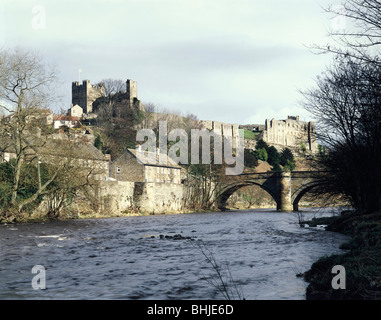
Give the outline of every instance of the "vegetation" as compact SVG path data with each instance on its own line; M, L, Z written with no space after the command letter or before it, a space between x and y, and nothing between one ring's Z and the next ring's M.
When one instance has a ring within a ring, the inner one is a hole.
M310 282L306 293L307 299L336 299L379 300L381 297L381 216L380 212L372 214L360 215L353 212L348 212L340 216L332 217L329 220L308 222L311 226L314 222L318 224L325 223L329 223L328 230L341 232L351 236L351 240L342 244L341 248L348 250L345 254L326 257L320 259L312 265L311 269L303 275L306 281ZM331 268L336 265L343 265L346 271L346 290L336 290L332 289L331 281L333 276Z
M55 83L56 75L54 71L47 68L39 55L18 49L0 51L0 110L8 116L1 119L0 134L0 151L1 157L5 154L12 155L11 159L1 164L0 169L1 180L0 185L1 192L0 199L0 221L19 221L32 214L35 208L44 200L45 204L43 213L51 217L57 217L63 207L81 191L85 193L87 188L90 184L88 178L94 169L81 166L75 160L74 153L76 149L74 145L67 142L63 143L58 147L48 139L52 131L51 126L47 125L46 114L43 107L54 101L54 94L51 85ZM53 156L58 152L62 152L60 157Z
M294 156L291 150L288 148L283 149L280 154L274 146L270 146L264 141L261 138L256 145L256 151L253 153L257 160L267 161L272 166L272 170L278 172L283 170L288 171L293 171L296 167Z
M316 262L305 275L305 279L310 282L307 292L307 299L381 299L381 225L381 169L379 165L381 160L381 71L379 39L381 35L381 3L376 0L361 1L357 0L345 0L343 14L356 28L350 31L333 31L331 35L336 44L325 47L315 46L320 52L328 52L336 54L333 65L317 78L316 87L303 93L306 99L304 106L318 119L316 131L322 145L316 158L310 160L316 169L329 172L314 191L319 196L325 194L333 195L342 194L348 198L356 211L344 214L328 225L328 230L343 232L352 236L352 240L342 246L349 251L343 255L325 257ZM331 270L334 265L341 265L345 267L347 288L343 290L333 290L331 285L332 275ZM327 11L335 14L331 6Z
M244 139L255 140L258 134L258 133L245 129L244 130Z

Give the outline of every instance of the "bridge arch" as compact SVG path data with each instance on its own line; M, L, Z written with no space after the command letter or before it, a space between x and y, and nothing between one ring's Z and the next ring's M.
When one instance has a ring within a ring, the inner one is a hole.
M315 181L307 184L294 191L294 192L292 195L292 201L293 211L299 211L299 202L304 195L309 192L313 189L320 185L320 183L316 181Z
M229 180L231 182L220 182L221 187L216 197L218 207L222 210L226 209L226 203L229 197L236 191L244 186L253 185L257 185L270 195L275 201L277 205L277 210L286 212L289 211L298 211L298 205L300 200L305 194L321 184L323 180L320 178L327 172L319 171L295 171L291 172L268 172L248 173L242 174Z
M225 187L223 191L220 194L218 198L218 208L221 210L226 210L226 203L229 198L233 193L242 188L247 186L254 185L258 186L269 194L274 200L277 204L277 208L278 206L278 200L276 191L264 184L258 183L260 182L250 181L251 180L241 183L232 185Z

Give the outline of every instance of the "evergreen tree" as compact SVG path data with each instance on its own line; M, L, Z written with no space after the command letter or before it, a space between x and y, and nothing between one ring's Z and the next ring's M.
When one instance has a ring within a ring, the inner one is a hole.
M98 134L94 142L94 145L97 149L102 150L103 143L102 142L100 135Z

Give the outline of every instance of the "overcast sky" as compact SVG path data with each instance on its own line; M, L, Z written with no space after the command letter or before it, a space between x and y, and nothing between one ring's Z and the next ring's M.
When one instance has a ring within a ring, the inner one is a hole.
M64 95L63 106L66 110L71 105L71 81L78 81L81 68L80 80L88 79L95 83L106 78L138 81L138 97L144 103L150 102L167 109L197 115L199 119L242 124L253 123L264 123L266 118L284 119L289 115L300 115L303 120L313 119L298 103L302 98L297 89L305 89L313 85L314 79L330 62L331 56L313 54L306 46L313 44L324 44L328 41L327 30L332 26L332 17L324 13L322 7L340 4L337 0L109 0L56 0L46 1L0 0L0 43L5 49L16 46L39 51L48 62L56 64L63 83L59 90Z

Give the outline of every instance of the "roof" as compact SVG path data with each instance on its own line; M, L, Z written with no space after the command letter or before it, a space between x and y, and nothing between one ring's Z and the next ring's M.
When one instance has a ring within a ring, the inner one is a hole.
M160 163L159 159L159 155L156 151L155 153L146 151L146 152L137 152L137 150L128 148L121 156L114 161L114 162L117 160L127 152L137 159L138 162L144 165L148 166L165 167L170 168L181 169L183 168L179 165L171 158L167 155L163 153L159 154L163 157L166 164ZM148 156L153 156L154 160L155 159L153 163L149 162L146 158L150 157ZM142 154L144 153L144 157Z
M54 120L67 121L79 121L79 117L72 116L60 115L55 115L54 118Z
M78 159L106 161L110 161L110 155L105 155L91 143L70 140L68 139L55 139L43 137L39 138L31 136L23 139L26 144L30 146L26 151L26 155L33 156L37 149L37 153L41 155L49 155L61 157L68 157L68 156ZM0 152L6 152L15 153L15 149L13 144L9 138L5 139L3 137L0 141Z

